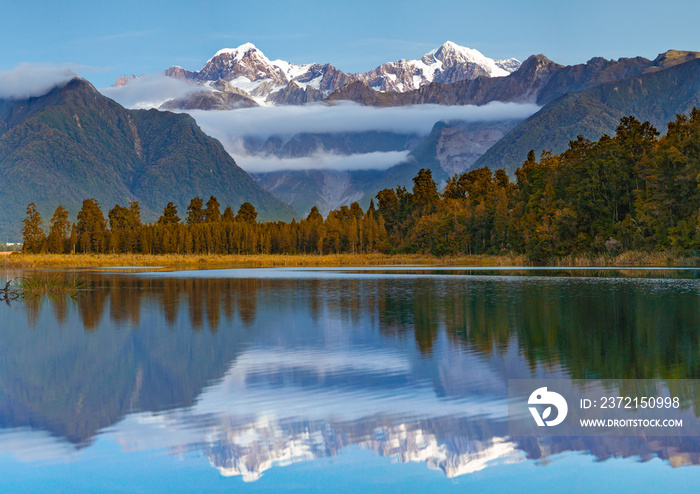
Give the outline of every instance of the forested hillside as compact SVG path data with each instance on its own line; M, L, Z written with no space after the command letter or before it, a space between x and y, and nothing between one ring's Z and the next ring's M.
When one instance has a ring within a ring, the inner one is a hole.
M493 170L504 168L510 175L524 161L529 150L533 149L539 154L543 149L561 153L566 149L569 141L579 134L595 141L605 134L612 135L621 117L634 114L639 120L648 121L664 132L666 123L678 113L687 113L696 106L700 106L700 58L688 62L630 78L606 83L581 91L567 93L544 106L540 111L520 123L476 161L474 168L486 166Z
M235 214L229 206L221 214L221 205L213 195L205 205L199 197L190 201L184 222L171 202L156 223L142 224L138 203L132 202L129 207L115 206L105 218L96 200L85 200L72 231L61 207L54 214L48 236L39 227L41 219L30 204L24 224L25 251L40 252L251 253L423 252L437 255L526 253L535 263L573 254L600 253L616 254L630 250L653 252L661 250L694 255L700 248L700 110L693 109L689 115L679 115L662 138L649 122L641 123L633 117L622 117L614 137L604 136L596 142L578 138L561 154L543 153L538 159L532 151L517 172L513 184L504 170L477 169L451 178L441 195L429 169L421 169L413 180L412 192L403 187L382 190L366 212L355 203L331 212L325 220L315 208L303 221L258 223L254 206L245 202Z
M85 197L94 197L104 204L139 202L145 219L154 220L167 201L172 201L182 209L193 196L207 192L218 196L237 207L244 202L252 202L266 219L278 218L290 220L294 214L293 209L263 189L243 170L239 167L218 141L204 134L190 115L152 110L128 110L102 95L87 81L75 78L63 87L57 88L42 96L23 100L0 100L0 239L19 238L18 226L27 202L34 202L41 213L48 216L58 203L75 213Z

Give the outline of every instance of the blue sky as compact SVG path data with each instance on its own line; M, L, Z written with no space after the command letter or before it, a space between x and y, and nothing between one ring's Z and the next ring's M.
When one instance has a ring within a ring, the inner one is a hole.
M478 1L434 0L430 2L414 0L391 1L361 0L346 2L252 0L248 1L146 1L122 0L118 2L28 0L22 3L2 0L0 10L2 20L0 70L7 70L21 63L69 63L84 67L77 71L99 87L109 85L122 73L155 73L173 65L197 70L219 49L253 41L270 59L284 59L294 63L328 62L347 72L366 71L384 62L405 58L417 58L448 40L477 49L493 59L515 57L521 60L534 53L543 53L553 60L565 64L581 63L595 56L614 58L642 55L650 59L669 48L700 50L697 21L700 16L700 4L697 0L637 1L589 1L569 2L534 0L528 2L502 0Z

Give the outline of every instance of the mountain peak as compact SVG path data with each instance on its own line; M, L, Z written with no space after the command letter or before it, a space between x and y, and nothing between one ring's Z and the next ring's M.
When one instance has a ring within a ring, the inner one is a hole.
M218 51L209 59L205 65L224 55L229 55L233 57L235 62L239 62L247 55L251 52L261 58L266 59L265 55L253 43L247 42L235 48L225 48Z
M666 69L695 59L700 57L700 52L679 50L669 50L661 54L653 61L653 65Z
M520 72L526 72L532 70L536 70L540 69L544 67L549 68L561 68L565 66L556 63L552 61L543 54L538 54L529 56L520 66L518 70Z
M442 64L438 69L449 68L458 65L467 65L472 64L480 68L475 71L470 71L470 76L465 78L472 78L482 75L490 77L504 77L515 71L520 66L520 62L513 58L506 60L495 60L487 57L477 50L459 45L448 40L439 47L422 56L421 62L430 66Z
M253 43L249 42L245 42L235 49L239 51L257 50L256 46Z
M59 90L72 92L73 91L84 91L90 94L95 95L99 95L99 97L104 98L100 92L87 80L79 76L75 76L62 87Z
M428 52L425 56L440 54L453 54L457 53L466 55L470 52L475 52L482 56L478 51L459 45L453 42L448 40L438 47Z
M136 75L132 73L131 75L123 74L118 77L118 78L112 86L113 87L121 87L126 85L133 80L136 79ZM182 67L178 67L176 68L180 68Z
M219 55L226 54L234 54L241 53L243 54L249 51L260 51L253 43L247 42L242 44L235 48L223 48L216 52L212 58L214 58Z
M237 79L243 83L258 81L271 80L277 85L284 85L289 81L282 69L269 60L264 54L251 43L245 43L235 48L226 48L218 51L194 77L199 81L212 81L221 79L232 82Z
M487 58L482 54L478 50L462 46L450 41L447 41L439 47L433 50L425 55L433 54L446 56L447 55L453 55L457 54L465 58Z

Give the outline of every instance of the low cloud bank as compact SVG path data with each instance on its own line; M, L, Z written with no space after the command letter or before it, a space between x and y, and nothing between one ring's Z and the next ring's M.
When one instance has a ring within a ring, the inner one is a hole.
M76 76L74 66L68 65L36 64L29 64L25 63L6 71L0 71L0 99L23 99L41 96L56 88L64 85Z
M219 111L188 110L204 132L220 141L241 167L252 173L285 170L322 169L347 170L370 169L386 169L404 160L408 151L378 152L345 156L323 152L315 152L305 157L281 158L271 155L251 155L246 153L240 144L245 137L264 139L275 135L285 139L301 133L348 133L378 131L427 136L437 121L487 122L502 120L523 120L540 109L536 104L494 102L481 106L448 106L431 104L386 108L367 107L353 102L340 102L332 105L321 103L300 106L286 105ZM101 89L102 93L129 108L159 108L165 101L183 97L195 91L205 91L209 89L162 75L138 77L123 87Z
M409 151L377 152L351 155L347 156L317 152L305 157L282 158L271 155L249 155L243 149L241 143L244 137L249 136L265 139L271 136L289 137L301 133L331 133L380 131L427 136L437 121L487 122L491 121L527 118L540 108L534 104L524 104L493 102L483 106L461 106L421 105L387 108L366 107L350 101L335 105L317 104L302 106L259 107L227 111L189 111L204 132L222 142L227 150L242 168L251 173L259 173L283 170L328 169L339 170L386 169L405 160Z
M409 151L376 152L348 155L342 155L331 153L316 153L310 156L295 158L283 158L267 155L263 156L255 155L238 155L233 152L229 151L239 166L250 173L263 173L287 170L333 170L337 171L360 170L384 170L406 160Z
M223 136L236 137L249 136L268 137L274 135L292 135L303 132L316 133L383 131L402 133L414 133L427 135L437 121L465 121L470 122L515 119L525 119L540 109L536 104L492 102L482 106L449 106L429 104L386 108L370 107L351 102L344 102L335 105L319 104L300 106L257 107L227 111L209 111L195 110L189 112L197 121L204 131L218 138Z
M114 100L125 107L135 109L143 109L158 108L164 103L169 100L183 97L194 92L205 91L204 87L191 84L178 79L159 74L153 75L141 76L120 87L110 87L99 89L102 94Z

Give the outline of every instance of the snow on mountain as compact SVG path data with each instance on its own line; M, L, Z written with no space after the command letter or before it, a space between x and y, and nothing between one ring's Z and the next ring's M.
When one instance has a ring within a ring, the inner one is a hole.
M474 64L478 66L490 77L499 77L506 76L510 73L497 66L495 61L485 56L476 50L460 46L452 42L448 41L443 45L423 56L421 60L422 62L437 71L444 67L445 69L458 64Z
M485 56L475 49L466 48L449 41L424 55L420 60L401 60L384 64L364 74L355 74L358 78L376 90L383 91L396 91L401 92L417 89L422 85L432 82L451 83L469 79L474 79L480 76L491 77L504 77L515 71L520 66L520 62L515 59L501 60L497 61Z
M299 65L280 60L270 61L261 50L257 49L253 43L246 43L234 49L227 48L218 51L213 57L208 60L200 73L214 71L244 72L251 66L256 67L260 70L259 74L266 75L280 71L288 82L306 73L312 64ZM252 81L259 80L257 77L250 80Z
M252 82L270 80L282 86L289 82L289 78L283 69L273 63L259 50L251 43L245 43L237 48L220 50L210 59L206 63L196 76L199 81L206 81L222 79L231 82L242 77Z
M494 60L485 56L478 51L448 42L424 55L420 60L401 60L384 64L366 73L346 74L329 64L295 64L282 60L270 61L253 43L245 43L236 48L226 48L215 53L197 73L177 67L168 68L166 75L205 84L211 81L223 80L246 92L260 104L267 105L277 102L274 96L294 80L296 88L306 91L309 87L325 96L355 78L361 80L377 90L402 92L417 89L422 85L432 82L449 83L479 77L504 77L515 71L521 65L517 59Z
M509 58L511 59L499 60L495 61L495 64L500 68L508 72L508 73L512 73L518 70L521 65L520 61L514 58Z
M258 49L251 43L246 43L236 48L228 48L220 50L211 58L207 61L201 70L188 77L198 82L204 82L221 79L246 92L261 105L271 104L270 96L286 87L290 82L295 81L297 86L305 90L309 86L315 89L319 89L325 70L319 72L318 68L323 66L316 64L306 64L300 65L281 60L270 61L262 51Z
M307 73L312 64L297 65L281 60L276 60L271 62L271 64L281 69L290 80L296 79Z

